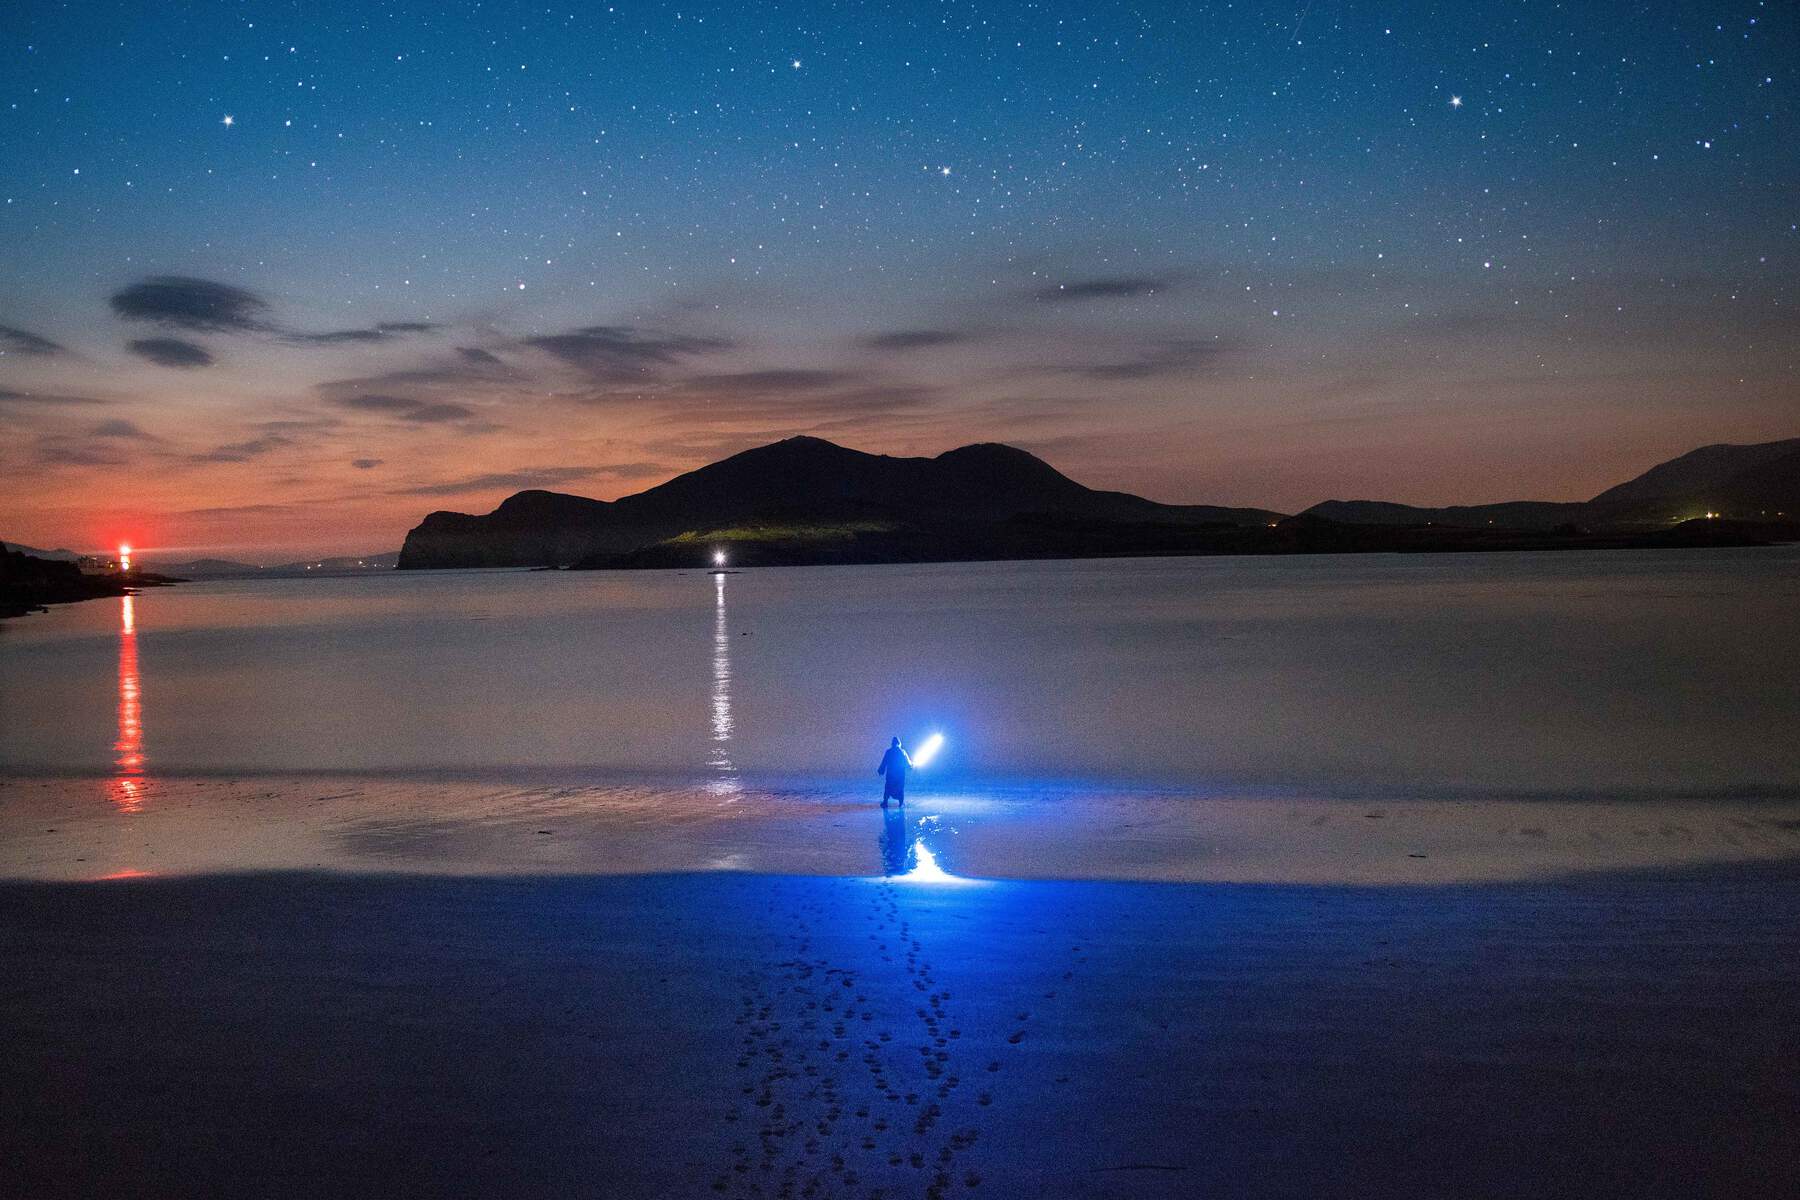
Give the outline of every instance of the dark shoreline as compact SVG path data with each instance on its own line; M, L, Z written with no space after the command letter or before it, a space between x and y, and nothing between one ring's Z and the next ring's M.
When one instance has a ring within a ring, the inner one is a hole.
M48 605L127 595L145 587L165 586L186 581L176 578L138 571L117 572L105 574L83 574L75 563L37 558L0 547L0 620L46 611Z
M1657 530L1589 530L1575 527L1547 530L1437 526L1352 525L1314 517L1297 517L1267 527L1092 524L1019 519L979 531L914 528L862 532L827 538L764 536L755 530L691 535L626 553L589 555L567 567L576 570L690 569L711 564L714 550L724 550L732 567L885 565L911 563L1095 559L1149 557L1203 557L1402 553L1479 553L1635 549L1750 548L1800 541L1800 523L1698 519Z

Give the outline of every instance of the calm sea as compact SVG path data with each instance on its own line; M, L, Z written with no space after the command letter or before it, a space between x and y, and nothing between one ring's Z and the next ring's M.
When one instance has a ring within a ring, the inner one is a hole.
M1204 789L1292 789L1325 794L1800 794L1800 547L1763 550L1189 559L755 570L738 573L398 573L361 578L198 583L70 606L0 625L0 770L126 776L267 770L413 771L596 778L631 774L776 782L869 775L888 737L947 736L939 773L964 783L1101 780Z

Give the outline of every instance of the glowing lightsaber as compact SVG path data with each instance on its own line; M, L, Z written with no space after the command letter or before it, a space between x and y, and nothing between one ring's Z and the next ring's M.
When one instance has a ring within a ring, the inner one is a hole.
M943 745L945 740L941 733L932 733L911 756L912 765L916 767L923 767L929 764Z

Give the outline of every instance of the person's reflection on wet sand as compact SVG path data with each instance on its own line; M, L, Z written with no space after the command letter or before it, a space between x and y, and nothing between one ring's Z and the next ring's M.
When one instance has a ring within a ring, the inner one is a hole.
M879 838L884 874L889 877L906 875L916 868L916 828L908 818L903 808L883 809L883 828Z

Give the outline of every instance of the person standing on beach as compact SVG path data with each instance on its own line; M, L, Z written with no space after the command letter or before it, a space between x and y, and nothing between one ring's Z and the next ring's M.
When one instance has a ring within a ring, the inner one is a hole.
M891 798L903 806L906 775L913 763L896 735L877 766L877 773L885 777L881 807L886 808Z

